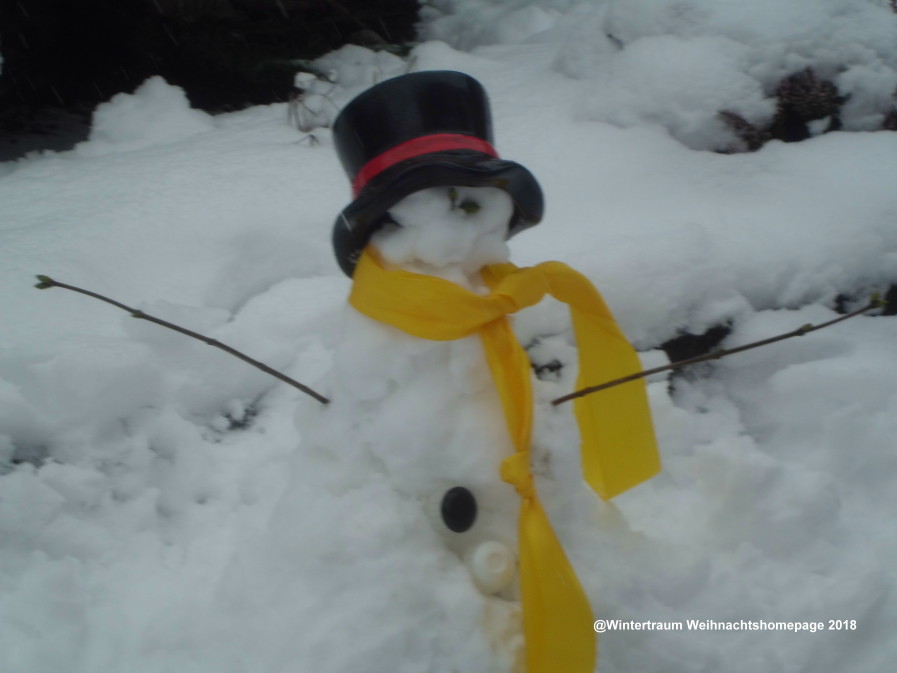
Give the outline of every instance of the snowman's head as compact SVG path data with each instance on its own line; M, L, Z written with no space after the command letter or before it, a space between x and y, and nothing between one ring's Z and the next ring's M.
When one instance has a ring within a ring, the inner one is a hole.
M390 209L388 222L370 240L386 262L397 267L452 278L459 274L469 278L485 265L507 261L509 254L506 239L514 208L512 200L503 190L487 187L450 186L429 188L414 193L401 200Z
M485 90L475 79L461 72L447 71L422 71L399 76L379 83L357 96L342 109L332 126L334 147L352 185L352 202L344 208L334 223L333 246L340 268L351 278L361 253L377 231L397 218L393 211L400 201L431 188L461 185L471 188L486 187L504 192L513 204L512 212L505 222L504 237L509 238L541 221L544 206L542 192L536 179L523 165L500 157L493 143L491 114Z

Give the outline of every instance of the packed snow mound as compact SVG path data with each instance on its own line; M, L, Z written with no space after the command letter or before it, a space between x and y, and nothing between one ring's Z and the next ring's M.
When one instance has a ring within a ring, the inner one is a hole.
M390 214L394 223L375 233L372 240L378 247L385 260L396 265L404 265L419 261L424 263L432 273L450 266L460 267L466 275L473 275L485 265L506 262L509 255L506 237L514 206L509 194L497 188L435 187L416 192L406 197L390 208Z
M94 112L89 140L79 146L77 151L90 155L119 151L141 149L155 145L178 141L196 134L214 130L215 126L212 116L192 108L183 89L169 84L159 75L148 79L131 94L117 94L106 103L100 104Z
M544 44L555 51L554 67L561 73L593 82L582 111L584 118L611 123L624 128L654 123L665 128L679 141L694 149L725 151L745 149L745 145L719 116L721 112L733 113L757 127L767 127L776 109L776 89L784 78L810 69L819 80L833 83L842 99L835 126L851 131L877 130L895 109L897 89L897 14L882 0L797 0L783 4L774 0L747 3L706 0L606 0L595 2L548 1L537 4L509 0L495 3L482 0L447 0L434 3L422 35L462 48L527 41ZM525 25L514 38L507 35L508 25ZM812 135L828 128L826 118L810 131Z
M359 46L350 44L342 47L316 60L315 64L319 70L344 89L366 88L378 82L408 71L408 64L402 59L386 51L375 51Z

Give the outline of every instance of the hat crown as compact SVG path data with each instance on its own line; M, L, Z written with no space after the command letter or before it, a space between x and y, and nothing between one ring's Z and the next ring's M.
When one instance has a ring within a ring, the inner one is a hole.
M387 80L367 90L348 103L339 114L333 125L334 144L346 174L353 179L368 162L389 149L407 141L436 134L456 134L473 136L492 144L492 127L488 99L481 84L466 74L453 71L424 71L404 75Z

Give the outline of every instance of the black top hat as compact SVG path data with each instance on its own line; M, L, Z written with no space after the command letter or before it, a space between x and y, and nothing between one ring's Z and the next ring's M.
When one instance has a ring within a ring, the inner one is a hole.
M349 102L339 114L333 125L334 144L344 169L352 182L354 200L342 212L335 222L333 233L334 250L341 269L351 277L358 258L374 232L388 222L388 209L409 194L434 186L497 187L509 194L515 204L508 231L508 237L539 222L543 212L543 197L538 182L526 168L514 162L500 159L494 148L488 99L481 84L467 74L451 71L425 71L396 77L373 86Z

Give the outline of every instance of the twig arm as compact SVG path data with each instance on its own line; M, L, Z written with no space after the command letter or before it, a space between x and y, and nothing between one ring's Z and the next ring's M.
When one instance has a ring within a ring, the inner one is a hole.
M873 295L869 304L850 313L817 325L806 324L790 332L729 349L719 350L703 355L635 373L624 377L578 390L561 397L552 400L552 405L556 406L565 402L596 392L655 374L676 369L706 361L715 360L730 355L794 337L803 335L830 326L874 309L882 307L884 303L877 295Z
M236 357L270 375L296 388L324 404L329 403L329 399L303 384L231 347L216 340L156 317L92 291L64 283L58 282L47 276L40 275L36 277L41 281L34 286L39 289L46 289L58 287L89 296L124 310L136 318L148 321L170 329L207 344L220 349Z

